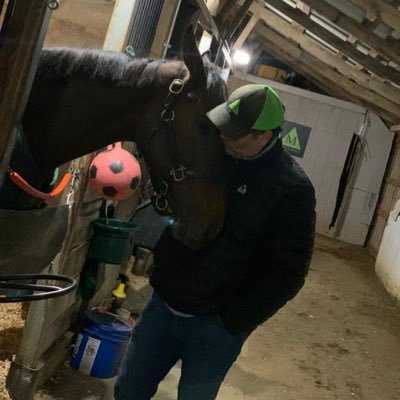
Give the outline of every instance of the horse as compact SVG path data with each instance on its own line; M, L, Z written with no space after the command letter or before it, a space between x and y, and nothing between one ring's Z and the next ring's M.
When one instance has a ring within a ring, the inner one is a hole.
M34 168L24 172L26 180L40 190L47 188L57 166L120 141L134 141L144 159L157 195L155 207L171 214L174 220L172 228L175 238L193 249L202 247L216 236L222 227L225 211L224 152L222 143L216 131L207 120L205 112L226 99L226 85L215 65L203 60L197 48L193 32L189 30L183 39L183 60L133 59L124 54L99 50L67 48L53 48L43 49L22 120L20 145L26 157L33 160ZM38 200L22 192L8 179L0 190L0 209L30 209L38 206ZM13 196L5 196L9 189L13 192Z

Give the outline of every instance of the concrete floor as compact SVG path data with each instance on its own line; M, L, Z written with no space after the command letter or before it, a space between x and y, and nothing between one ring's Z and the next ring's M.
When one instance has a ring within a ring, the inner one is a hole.
M238 360L229 373L218 396L218 400L332 400L337 399L400 400L400 305L386 293L374 273L374 261L363 248L352 246L322 237L317 237L312 266L305 286L297 297L286 305L280 312L256 330L248 340ZM62 399L74 400L80 399L91 400L97 399L111 400L113 380L100 380L84 376L78 372L64 366L55 377L50 380L34 399L39 400ZM176 366L162 383L156 396L155 400L175 400L179 366Z

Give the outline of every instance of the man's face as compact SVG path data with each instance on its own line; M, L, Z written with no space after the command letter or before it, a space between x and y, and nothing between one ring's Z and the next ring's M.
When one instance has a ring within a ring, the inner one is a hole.
M262 151L272 137L272 133L268 131L266 132L254 133L250 133L240 138L232 138L227 135L223 133L220 134L222 140L227 154L235 158L253 157Z

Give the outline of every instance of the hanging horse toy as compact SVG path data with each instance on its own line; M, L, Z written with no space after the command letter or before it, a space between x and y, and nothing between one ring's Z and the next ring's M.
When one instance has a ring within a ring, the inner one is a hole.
M55 195L62 188L48 189L56 168L80 157L121 141L135 142L149 172L158 200L156 207L165 209L173 219L172 231L176 240L193 249L201 248L216 236L222 227L225 214L226 183L225 178L225 157L222 143L216 131L207 124L206 112L225 100L226 86L218 68L200 56L193 31L190 27L183 38L183 60L134 59L125 54L83 49L53 48L43 50L22 121L21 143L25 143L22 160L16 162L18 150L14 149L13 161L10 165L33 189ZM10 175L0 191L0 274L35 273L42 271L60 250L66 230L62 222L68 214L68 205L43 207L43 199L37 198L34 190L27 193L14 183ZM11 246L15 250L6 257L4 250ZM3 276L0 280L4 285L8 278ZM50 252L43 250L42 241ZM43 284L41 290L49 290ZM43 209L48 213L43 217ZM42 295L55 294L51 292Z
M138 187L141 177L141 169L139 163L131 153L123 149L120 141L112 145L108 146L106 150L98 154L93 160L89 169L89 184L92 190L100 197L105 199L114 201L127 199L133 195Z

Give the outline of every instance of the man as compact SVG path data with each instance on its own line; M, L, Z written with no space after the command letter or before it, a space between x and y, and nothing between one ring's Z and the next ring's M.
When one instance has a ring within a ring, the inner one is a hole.
M158 384L178 360L182 360L181 375L178 390L178 400L215 400L223 379L237 357L245 340L254 329L274 314L289 300L294 297L303 285L312 255L315 225L315 197L312 185L299 165L283 150L279 133L284 117L284 108L277 93L267 85L246 85L233 92L226 102L206 114L219 131L229 157L229 182L225 225L215 240L204 249L193 252L175 240L167 227L155 248L155 267L150 280L154 293L137 323L132 341L116 385L115 400L148 400L155 394Z

